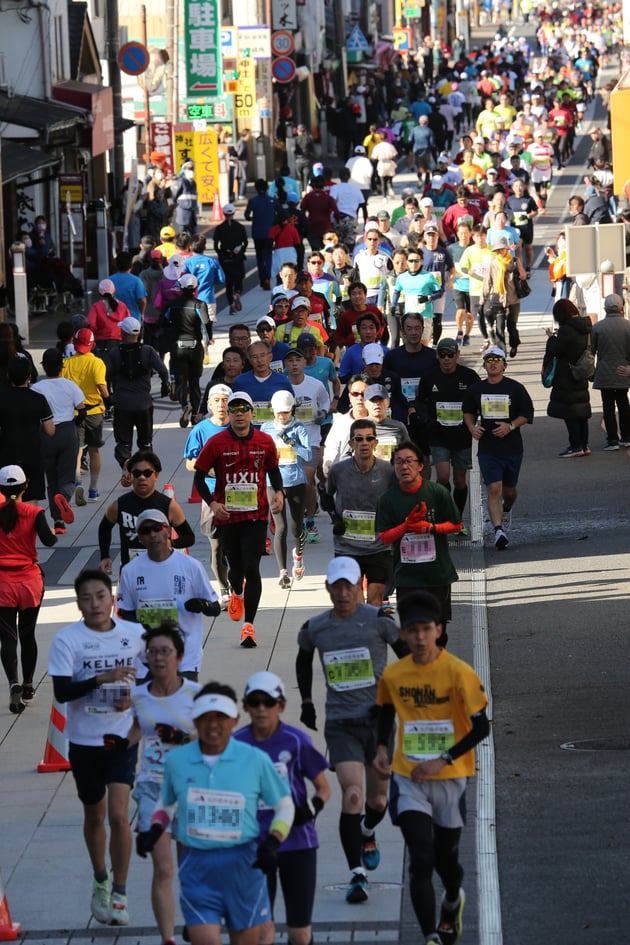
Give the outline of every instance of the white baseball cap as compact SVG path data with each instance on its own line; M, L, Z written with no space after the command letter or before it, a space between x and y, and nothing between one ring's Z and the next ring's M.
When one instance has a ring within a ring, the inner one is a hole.
M363 360L366 365L377 363L383 363L384 357L384 353L380 344L373 343L365 345L362 351L362 356Z
M259 691L265 693L275 699L285 699L285 693L284 684L281 678L274 673L266 671L259 671L250 676L245 685L244 698L246 699L253 692Z
M344 556L340 556L333 559L328 566L326 576L326 580L328 584L333 584L340 580L345 580L352 584L358 584L361 579L361 571L357 562L352 558Z

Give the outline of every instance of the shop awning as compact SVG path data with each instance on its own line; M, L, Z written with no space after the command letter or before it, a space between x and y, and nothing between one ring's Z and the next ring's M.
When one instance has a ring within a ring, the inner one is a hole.
M16 179L33 173L38 170L56 165L60 160L59 156L30 148L22 144L11 141L4 138L1 143L1 180L3 185Z
M90 114L92 118L91 137L91 152L93 157L112 149L114 145L114 134L113 93L111 87L100 86L92 83L70 80L53 87L53 95L56 100L81 108Z
M86 125L88 120L86 112L80 109L68 107L63 104L23 95L10 96L5 92L0 91L0 135L3 123L36 131L46 144L55 144L64 142L73 135L75 128Z

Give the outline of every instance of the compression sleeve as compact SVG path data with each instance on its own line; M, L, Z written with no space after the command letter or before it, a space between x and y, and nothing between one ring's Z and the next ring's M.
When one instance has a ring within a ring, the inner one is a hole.
M183 522L174 527L178 537L172 540L172 547L176 549L188 548L195 544L195 534L186 519Z
M102 559L110 557L111 541L112 532L115 526L115 523L110 523L104 515L99 524L98 533L99 552Z
M313 669L312 665L313 659L313 653L300 648L296 660L296 673L298 686L302 700L310 700L312 696L312 683Z
M295 816L295 807L291 795L284 795L275 807L275 815L270 825L269 832L276 831L281 837L284 842L289 833Z
M95 676L88 679L73 682L71 677L53 676L53 688L55 699L60 703L70 702L83 697L98 688L98 684Z
M488 736L490 729L490 725L484 708L483 710L471 717L472 729L458 742L453 747L449 749L450 756L455 760L474 748L481 741Z
M395 709L393 704L389 703L381 705L378 717L377 734L377 745L388 745L394 726L395 718Z

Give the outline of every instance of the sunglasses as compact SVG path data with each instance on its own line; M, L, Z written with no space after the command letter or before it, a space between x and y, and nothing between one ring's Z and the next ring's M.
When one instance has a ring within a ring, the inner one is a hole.
M275 327L276 326L262 325L258 327L259 334L260 333L265 333L274 331Z
M364 392L362 391L349 391L349 395L352 397L359 397L363 398L364 396Z
M158 533L162 531L168 527L163 524L159 523L153 523L153 524L145 526L138 530L138 535L147 535L151 533Z
M177 651L172 647L152 647L147 649L146 653L148 657L167 657L171 654Z
M353 438L354 442L358 443L365 442L373 442L377 440L377 437L373 435L369 435L365 436L354 436Z
M439 358L447 358L451 359L456 357L456 352L451 351L447 350L442 350L437 353Z
M254 708L260 707L261 705L267 708L272 708L278 704L278 700L270 696L257 696L253 697L248 697L245 701L246 706Z
M131 471L132 478L137 479L142 477L147 479L155 474L155 470L151 469L135 469Z
M484 359L484 363L491 362L502 362L505 360L504 359L498 356L490 356Z
M253 409L247 405L237 405L229 408L228 407L228 411L233 414L244 414L251 411Z
M408 262L411 263L416 263L414 262L420 263L422 260L418 257L408 257Z

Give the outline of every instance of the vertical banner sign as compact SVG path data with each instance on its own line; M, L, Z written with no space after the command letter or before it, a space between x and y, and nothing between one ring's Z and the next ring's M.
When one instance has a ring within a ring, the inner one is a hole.
M256 71L255 60L252 58L243 58L237 60L238 82L238 92L234 94L235 117L238 119L252 120L256 115Z
M175 126L173 138L174 142L174 172L178 174L186 160L194 160L193 146L194 148L194 136L191 124ZM197 181L198 186L199 188L199 181Z
M164 165L168 172L172 172L174 167L174 159L172 139L172 127L170 122L158 121L153 121L151 125L151 148L152 152L158 152L164 155Z
M198 191L198 199L200 203L209 203L213 202L215 191L219 190L219 167L217 133L215 129L210 128L205 131L194 132L194 152L195 174Z
M285 30L294 31L298 29L298 25L296 5L296 0L272 0L272 25L274 30Z
M208 96L218 95L222 92L221 69L221 34L219 18L219 0L185 0L184 45L186 56L187 95L194 96L202 93Z

